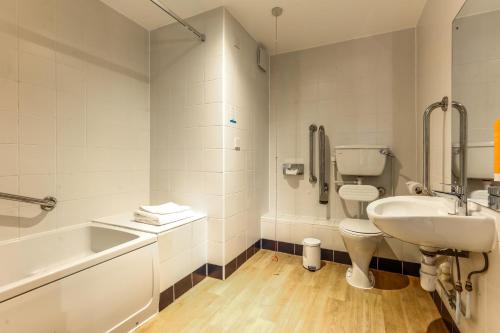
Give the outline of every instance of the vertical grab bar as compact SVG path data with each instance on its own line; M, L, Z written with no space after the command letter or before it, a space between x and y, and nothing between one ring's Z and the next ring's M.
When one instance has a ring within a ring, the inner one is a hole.
M317 178L314 174L314 135L317 130L317 126L315 124L311 124L309 127L309 168L310 174L309 179L310 183L315 183L317 182Z
M326 181L326 153L325 134L325 130L323 126L320 126L318 131L319 151L319 192L320 190L319 197L319 204L328 204L328 184Z

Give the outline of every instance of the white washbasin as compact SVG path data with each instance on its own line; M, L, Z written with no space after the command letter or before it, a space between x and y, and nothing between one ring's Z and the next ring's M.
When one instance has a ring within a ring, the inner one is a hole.
M397 196L378 200L368 204L367 211L369 219L383 232L400 240L418 245L440 249L448 248L476 252L487 252L493 249L496 238L495 222L492 217L480 215L466 216L450 215L450 200L439 197L413 196Z

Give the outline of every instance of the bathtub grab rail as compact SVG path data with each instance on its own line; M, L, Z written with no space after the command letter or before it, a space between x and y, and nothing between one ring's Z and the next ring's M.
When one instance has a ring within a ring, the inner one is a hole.
M22 202L27 203L40 205L41 209L45 211L51 211L55 208L57 204L57 198L50 196L44 197L46 198L41 199L25 196L0 192L0 199Z

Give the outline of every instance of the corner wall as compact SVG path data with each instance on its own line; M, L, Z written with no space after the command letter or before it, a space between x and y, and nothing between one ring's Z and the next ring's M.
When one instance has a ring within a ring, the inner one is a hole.
M224 119L223 145L224 153L223 171L224 193L224 221L208 221L214 223L223 223L223 238L225 274L226 278L236 267L234 259L261 238L260 223L260 216L268 210L268 180L269 114L269 68L266 73L257 66L257 54L258 44L227 10L224 10L224 45L223 78L224 82L223 95ZM240 142L240 147L235 148L235 140ZM236 120L235 124L229 120Z
M428 0L417 27L417 113L420 120L423 111L428 105L440 99L445 95L451 97L452 79L452 22L465 0ZM495 249L489 254L490 264L489 271L473 278L474 290L472 297L472 317L469 321L462 319L458 327L462 333L486 333L499 331L498 309L500 309L500 287L498 283L500 279L500 245L497 241ZM449 166L450 160L451 122L449 114L436 111L432 118L433 125L432 130L433 149L431 153L431 179L433 184L448 180L451 170ZM472 253L470 259L460 259L462 277L466 276L470 271L480 269L483 263L481 254ZM484 208L481 214L488 214L496 218L497 233L500 229L500 214ZM445 296L441 294L442 302L448 309L452 313ZM421 133L421 122L419 122L419 133ZM419 156L421 156L421 145L419 145ZM450 317L444 320L452 320Z

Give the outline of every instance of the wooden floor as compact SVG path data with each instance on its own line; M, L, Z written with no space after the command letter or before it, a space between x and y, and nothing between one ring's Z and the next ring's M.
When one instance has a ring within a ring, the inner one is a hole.
M351 288L345 281L345 271L347 266L328 262L321 270L313 273L301 267L301 257L279 253L279 262L272 262L273 252L261 250L225 281L207 278L185 294L161 312L153 319L137 330L143 333L196 332L357 332L375 333L380 332L448 332L430 296L420 288L418 279L390 273L376 271L377 288L367 291Z

